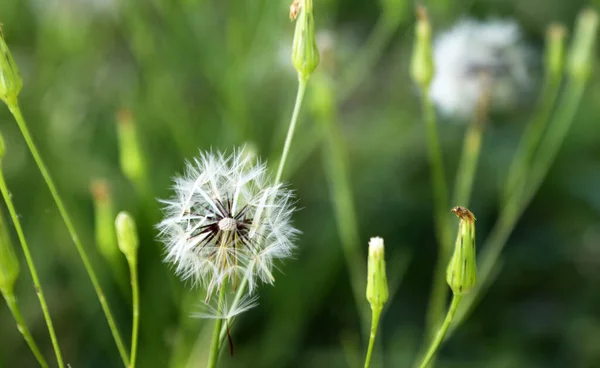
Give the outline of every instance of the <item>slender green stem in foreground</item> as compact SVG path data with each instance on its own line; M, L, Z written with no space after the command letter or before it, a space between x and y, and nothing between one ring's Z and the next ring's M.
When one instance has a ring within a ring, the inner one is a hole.
M8 294L4 294L4 298L16 322L19 331L22 335L38 362L42 368L48 368L48 364L45 359L41 353L30 332L26 325L21 313L16 299L13 293Z
M364 366L365 368L369 368L377 332L379 322L381 314L381 309L372 309L372 318L370 336L368 348Z
M490 277L494 275L494 268L500 256L502 250L520 217L531 201L541 185L552 164L573 121L584 91L585 83L572 81L565 87L564 98L561 102L554 117L551 122L546 135L541 143L531 168L531 173L526 181L527 183L520 196L518 191L513 194L502 210L500 217L482 248L478 269L478 285L466 298L457 315L457 320L454 326L458 326L466 317L476 302L478 297L492 281Z
M0 190L8 209L24 253L27 265L29 269L40 303L55 353L57 362L60 368L64 367L64 364L52 321L35 266L17 213L3 175L0 170Z
M453 205L459 205L465 207L469 206L470 199L472 192L473 184L481 150L481 146L483 129L483 122L474 121L468 128L465 135L463 149L456 178L455 191L453 199Z
M426 368L434 357L446 334L458 307L463 297L460 295L454 294L452 301L445 319L438 331L428 350L428 351L419 368Z
M131 355L129 367L131 368L135 368L136 364L137 351L139 328L140 306L139 299L139 284L138 280L137 259L133 259L135 260L129 261L130 272L132 292L133 308L133 322L132 327L131 350Z
M129 358L120 334L117 328L111 311L108 305L95 273L69 215L44 162L32 138L17 102L15 98L15 100L7 104L16 121L36 163L50 191L65 224L81 258L85 268L90 278L103 310L105 315L122 360L126 367L129 363Z
M244 277L238 288L233 301L231 305L230 310L235 310L241 299L244 295L248 286L248 278ZM235 316L226 320L226 324L221 328L219 338L219 350L227 335L227 326L231 326L234 321Z
M212 368L216 367L219 355L221 345L220 340L221 329L223 325L223 319L219 318L215 320L215 326L213 332L212 341L210 351L209 360L206 368ZM221 289L219 295L218 304L218 308L221 309L224 302L226 287L226 285L221 285Z
M449 206L448 192L444 170L444 166L437 128L437 124L434 107L430 99L428 88L423 88L421 102L427 133L427 145L432 184L434 204L434 216L436 235L438 242L438 256L434 273L434 277L426 319L427 329L426 336L432 337L443 317L444 309L448 292L448 288L445 280L446 268L452 249L452 244L450 224L447 218Z
M307 79L299 78L299 81L296 99L294 107L283 150L276 175L275 184L276 186L280 183L287 158L290 149L296 126L299 114L302 104L308 80Z

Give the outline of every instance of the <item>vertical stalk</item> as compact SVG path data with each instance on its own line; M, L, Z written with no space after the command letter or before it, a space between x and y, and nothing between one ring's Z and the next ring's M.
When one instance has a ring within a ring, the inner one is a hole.
M13 293L4 293L4 298L14 318L17 325L19 331L22 335L38 362L42 368L48 368L48 364L45 359L41 353L30 332L26 325L22 315L16 299Z
M381 313L381 309L376 309L376 308L372 310L372 318L370 336L368 348L364 366L364 368L369 368L370 366L371 359L377 332L379 322Z
M5 181L3 173L0 170L0 192L1 192L8 209L25 256L26 262L30 272L40 303L47 326L59 368L63 368L64 364L60 349L52 321L46 301L37 272L37 270L34 263L17 213L13 203L12 198Z
M139 323L140 313L138 272L137 267L137 257L133 257L136 259L129 261L130 273L132 290L133 310L132 314L133 316L132 330L131 347L131 354L129 368L135 368L136 364L137 351L139 328Z
M123 363L127 366L129 362L128 355L110 309L104 295L98 280L87 255L64 204L59 194L47 168L41 157L28 129L26 122L23 117L17 101L15 99L12 101L8 101L7 104L19 127L33 157L44 179L59 210L61 216L69 232L91 281L100 302L121 357Z
M220 340L221 329L223 324L223 319L218 317L215 321L215 324L213 332L212 340L207 368L212 368L216 367L220 350L221 345ZM218 306L219 310L223 305L225 296L226 286L223 284L219 293Z

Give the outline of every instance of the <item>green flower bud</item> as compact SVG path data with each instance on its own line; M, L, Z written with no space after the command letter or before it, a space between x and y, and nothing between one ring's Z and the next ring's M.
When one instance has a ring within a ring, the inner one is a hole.
M5 295L9 295L13 294L14 285L18 277L20 270L19 262L15 255L6 224L3 216L0 212L0 292Z
M118 215L115 221L115 225L119 248L126 257L129 262L136 262L137 250L139 243L135 221L129 213L122 211Z
M388 289L385 263L384 246L384 242L382 238L376 237L370 239L369 245L367 286L366 293L366 297L370 304L372 309L381 309L388 299Z
M434 66L432 46L432 32L426 9L420 5L417 9L417 20L415 34L415 38L410 70L412 79L423 89L427 89L431 83L434 73Z
M118 138L121 170L126 177L132 182L137 185L142 185L145 179L146 165L138 136L135 122L131 113L129 110L121 110L117 115L117 132Z
M564 65L565 45L565 41L567 30L562 24L553 24L548 27L546 38L545 65L547 75L553 78L559 78L562 74Z
M454 294L466 294L476 285L476 261L475 238L475 217L469 210L463 207L456 207L452 210L460 219L458 233L455 245L455 249L447 269L447 281Z
M296 25L293 43L292 58L292 62L298 73L299 79L306 81L317 67L320 59L316 39L312 0L296 0L292 5L290 15L292 18L296 17Z
M570 49L568 70L572 78L582 80L586 80L591 73L594 54L594 45L596 37L598 25L598 15L596 11L592 9L586 9L579 14L577 21L573 41Z
M95 235L96 243L101 253L110 264L114 267L118 267L119 262L121 261L119 248L117 242L114 225L115 212L111 195L110 190L106 181L101 179L97 179L92 182L90 190L92 195L95 219Z
M23 82L16 64L14 61L3 36L1 28L0 29L0 98L8 105L12 105L16 103L16 100L23 86Z

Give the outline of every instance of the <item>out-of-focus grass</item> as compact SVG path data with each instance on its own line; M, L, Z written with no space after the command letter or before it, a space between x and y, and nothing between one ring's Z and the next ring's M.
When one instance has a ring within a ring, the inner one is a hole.
M203 295L191 294L161 261L161 246L155 241L156 205L136 196L135 187L120 174L114 114L121 108L130 109L138 124L149 164L153 197L166 198L171 178L199 150L252 144L262 157L278 158L297 83L289 58L293 28L287 17L287 3L264 0L237 2L191 0L171 1L1 1L0 14L4 34L25 78L21 107L79 229L127 341L130 327L130 301L94 244L93 219L89 185L93 178L106 178L113 192L117 210L130 210L138 221L141 238L140 255L141 316L139 367L183 366L207 322L187 318ZM544 185L519 224L506 249L502 273L474 313L442 350L440 366L456 367L592 367L600 358L600 349L591 342L600 340L598 284L600 280L600 173L599 79L595 77L586 93L574 127ZM384 236L388 255L413 253L412 261L400 288L383 318L380 340L384 366L409 365L422 336L426 303L436 253L424 132L418 109L417 92L407 77L413 26L409 13L370 75L339 109L339 120L350 158L352 183L364 249L370 236ZM222 359L223 367L293 367L348 366L347 346L361 358L366 341L360 341L360 328L345 267L323 168L320 147L309 151L304 161L293 157L314 138L315 121L303 113L290 158L294 172L288 181L297 192L300 210L294 220L303 232L296 257L282 266L275 287L262 287L260 306L245 315L234 330L235 356ZM120 366L118 354L90 284L61 219L7 108L1 107L0 126L8 145L3 167L40 273L65 359L75 367ZM546 25L557 20L570 27L584 1L471 1L427 1L435 28L447 27L462 15L515 17L523 26L531 43L540 49ZM527 108L509 116L495 117L486 135L472 201L481 236L488 232L496 216L504 174L530 112ZM379 16L377 2L315 1L316 27L333 32L340 71L352 61ZM20 336L5 304L0 304L0 365L34 367L34 360ZM51 358L51 347L30 279L23 273L16 288L26 320L46 356ZM464 127L453 123L439 126L449 170L455 171ZM201 339L195 350L201 366L205 347Z

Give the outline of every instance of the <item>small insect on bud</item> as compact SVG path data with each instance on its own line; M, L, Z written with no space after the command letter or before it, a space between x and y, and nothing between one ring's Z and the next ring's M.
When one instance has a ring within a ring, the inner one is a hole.
M19 262L15 255L8 231L3 215L0 212L0 292L4 295L12 295L14 286L19 274L20 270Z
M428 88L432 80L434 73L434 66L432 46L432 32L426 9L421 6L417 6L417 20L415 32L415 38L410 71L412 79L418 84L420 88L424 89Z
M314 21L312 0L295 0L290 12L290 17L296 17L296 25L293 43L292 58L292 62L298 73L299 79L306 81L318 66L320 59L315 32L315 25Z
M122 211L116 216L115 225L119 248L126 257L129 262L135 262L137 255L137 250L139 243L139 241L135 221L129 213Z
M553 78L558 78L562 75L564 63L565 49L566 28L560 24L553 24L548 27L546 38L545 68L548 75Z
M23 83L16 64L13 59L4 38L1 28L0 29L0 99L4 101L8 105L12 105L16 103L16 99L22 88Z
M382 309L388 298L388 289L385 263L384 246L384 240L378 236L370 239L369 245L367 286L366 293L366 297L370 304L372 309Z
M475 217L468 209L459 206L452 209L452 212L456 214L460 219L458 233L455 245L455 249L447 269L447 281L454 294L460 295L468 293L475 285L476 281L476 263L475 240Z
M596 11L592 9L586 9L581 12L577 19L576 28L569 55L570 56L568 69L571 76L576 79L582 80L586 80L590 75L593 63L594 51L594 45L596 37L598 25L598 15Z

